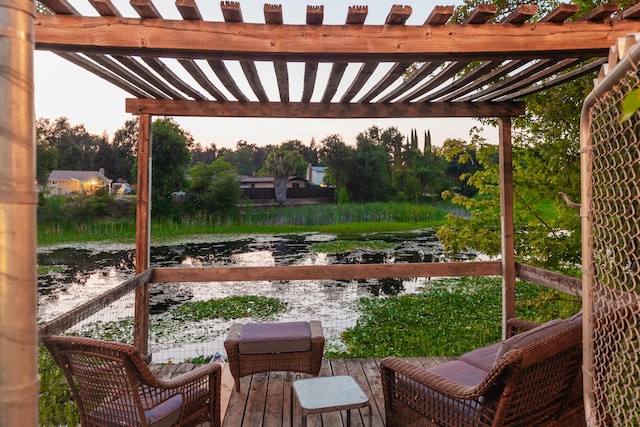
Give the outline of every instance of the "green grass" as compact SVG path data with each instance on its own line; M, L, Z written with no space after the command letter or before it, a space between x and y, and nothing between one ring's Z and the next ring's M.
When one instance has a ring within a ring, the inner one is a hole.
M198 320L219 318L226 319L234 319L244 317L251 317L255 319L267 319L276 314L286 311L286 303L281 302L278 298L273 298L261 296L233 296L220 299L216 299L205 301L199 301L187 302L178 306L172 310L172 315L176 318L183 320L197 321Z
M392 355L400 357L435 356L455 356L499 341L501 337L501 278L479 278L446 279L427 282L427 288L417 294L395 296L382 299L362 298L359 302L360 317L355 326L343 332L342 338L346 345L346 351L327 352L326 357L347 358L378 358ZM581 308L580 300L552 290L525 282L519 282L516 289L517 317L541 322L560 317L569 317Z
M247 208L237 221L227 220L222 221L207 215L199 215L183 218L179 221L152 219L151 228L152 243L160 243L182 238L189 235L212 234L286 234L312 232L331 233L335 234L402 231L435 227L444 224L446 214L457 208L445 202L431 204L399 203L337 204L267 208ZM121 218L113 220L70 221L66 223L40 221L38 225L38 244L42 246L81 241L120 242L135 242L136 228L135 220L130 218Z

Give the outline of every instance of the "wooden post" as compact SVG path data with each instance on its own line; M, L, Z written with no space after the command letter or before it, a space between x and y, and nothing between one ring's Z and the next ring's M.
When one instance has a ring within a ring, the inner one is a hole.
M152 144L152 116L148 114L140 114L139 121L138 163L137 184L136 236L136 254L135 258L136 268L136 274L140 274L150 267L150 244L151 176L152 164L151 160ZM148 350L149 314L149 283L136 288L135 299L134 340L134 345L142 354L146 355Z
M36 187L36 147L33 62L35 9L33 0L0 0L0 156L2 163L0 170L0 409L0 426L38 426L38 402L39 384L37 354L37 271L36 207L38 198Z
M512 155L511 124L511 118L502 116L499 120L499 158L500 182L501 228L502 268L502 338L506 340L506 321L510 318L515 317L515 280L516 276L515 261L514 226L514 217Z

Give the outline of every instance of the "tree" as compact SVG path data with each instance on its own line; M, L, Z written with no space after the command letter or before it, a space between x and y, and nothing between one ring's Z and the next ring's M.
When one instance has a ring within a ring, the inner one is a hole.
M295 175L298 171L300 164L304 163L302 156L296 151L289 150L281 146L269 153L264 165L264 172L274 177L275 197L276 203L283 204L286 202L286 197L288 181L290 176Z
M515 241L516 259L546 268L569 272L576 271L581 259L581 244L580 219L577 212L567 206L558 194L562 191L575 201L580 199L579 121L583 101L591 89L593 76L586 76L526 97L526 115L513 119L513 156ZM448 250L472 247L493 256L500 252L500 221L497 150L496 146L480 146L476 153L480 169L467 177L466 183L478 189L479 197L474 198L457 195L452 200L469 209L472 216L466 218L451 216L447 224L438 231L438 236ZM500 0L492 2L498 6L498 16L507 14L524 1ZM455 20L459 22L480 2L473 0L467 0L461 8L457 9ZM537 4L540 8L538 16L543 16L556 6L556 2L547 1ZM583 11L604 2L599 1L578 1ZM553 215L545 214L539 207L548 205L552 208ZM634 3L626 0L621 8Z
M184 190L187 186L185 171L190 161L190 153L189 149L193 142L191 135L185 131L171 118L156 119L152 125L152 205L154 212L162 216L171 213L172 193L180 190Z
M227 216L234 211L241 195L241 190L237 178L237 170L229 163L219 158L210 164L198 163L189 170L190 183L189 187L191 200L198 207L210 212L217 213L221 218Z
M224 153L222 156L226 161L236 167L240 175L246 175L251 176L262 168L267 157L268 153L267 149L263 147L259 147L254 144L249 144L245 141L238 141L236 145L236 150Z

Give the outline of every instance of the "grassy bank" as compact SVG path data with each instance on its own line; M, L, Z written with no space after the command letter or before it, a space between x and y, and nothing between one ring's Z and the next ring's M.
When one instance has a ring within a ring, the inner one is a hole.
M202 234L274 234L314 232L322 232L335 234L398 231L436 227L444 223L446 215L458 208L446 202L439 202L432 204L393 203L337 204L258 208L247 207L234 218L220 219L212 215L185 216L178 220L152 220L151 229L152 243L176 239L186 236ZM38 243L40 246L82 241L135 242L136 225L135 218L106 219L41 221L38 225ZM73 219L74 215L70 213L67 218Z

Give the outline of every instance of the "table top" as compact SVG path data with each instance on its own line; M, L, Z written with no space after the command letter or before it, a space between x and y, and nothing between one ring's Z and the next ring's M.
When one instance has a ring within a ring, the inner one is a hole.
M308 410L321 409L331 410L346 409L359 407L368 404L368 398L358 384L351 376L345 375L333 376L309 378L295 381L292 386L293 391L297 397L300 407Z

